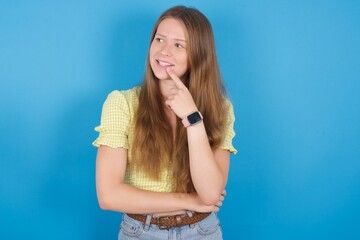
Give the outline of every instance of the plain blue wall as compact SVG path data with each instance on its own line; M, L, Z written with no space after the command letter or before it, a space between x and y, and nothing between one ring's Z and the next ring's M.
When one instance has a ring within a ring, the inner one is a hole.
M2 1L0 3L0 131L0 239L116 239L121 214L99 210L96 199L94 179L96 150L90 143L97 137L93 128L99 124L102 103L112 89L128 89L141 81L151 29L159 14L171 6L181 4L197 7L209 17L214 29L219 60L230 98L235 106L237 135L234 143L240 153L232 156L227 197L220 212L225 239L360 239L360 50L360 1L310 1L261 0L219 1L140 1Z

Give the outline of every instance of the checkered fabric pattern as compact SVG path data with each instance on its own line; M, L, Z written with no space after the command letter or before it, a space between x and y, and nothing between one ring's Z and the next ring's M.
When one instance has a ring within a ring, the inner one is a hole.
M121 147L129 150L128 153L127 165L131 164L131 156L130 154L131 144L133 137L133 119L139 103L138 98L140 91L140 87L138 86L125 91L120 91L116 90L111 92L108 96L103 106L100 126L96 127L95 129L99 134L98 138L92 144L97 147L104 145L115 148ZM162 170L160 179L156 181L148 177L144 172L134 171L130 171L128 166L125 175L125 182L138 188L148 190L159 192L171 192L173 179L172 180L171 166L169 166ZM232 105L229 101L229 110L227 115L225 136L221 148L236 154L236 150L232 144L232 140L235 135L233 127L235 119Z

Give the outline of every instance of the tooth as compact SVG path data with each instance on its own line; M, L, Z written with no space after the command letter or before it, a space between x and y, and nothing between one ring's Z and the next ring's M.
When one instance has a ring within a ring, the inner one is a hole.
M162 66L170 66L171 64L165 62L159 61L159 64Z

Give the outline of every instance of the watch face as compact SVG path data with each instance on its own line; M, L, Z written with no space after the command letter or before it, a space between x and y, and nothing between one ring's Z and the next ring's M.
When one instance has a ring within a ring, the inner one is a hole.
M189 122L191 125L196 123L202 120L202 118L199 113L200 112L195 112L191 114L187 117Z

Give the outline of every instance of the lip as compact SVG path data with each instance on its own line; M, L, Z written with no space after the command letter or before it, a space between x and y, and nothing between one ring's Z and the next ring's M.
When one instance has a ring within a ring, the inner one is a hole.
M167 61L162 60L158 59L155 60L156 62L157 67L161 68L159 69L164 69L175 66L175 65Z

